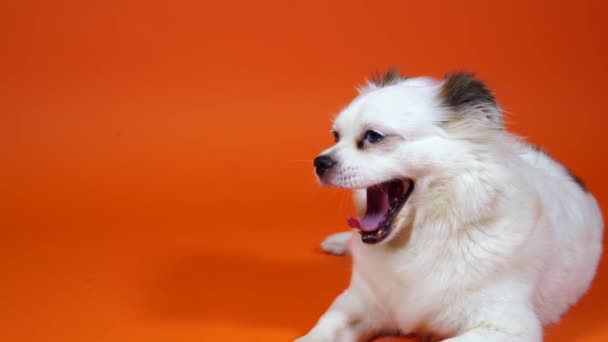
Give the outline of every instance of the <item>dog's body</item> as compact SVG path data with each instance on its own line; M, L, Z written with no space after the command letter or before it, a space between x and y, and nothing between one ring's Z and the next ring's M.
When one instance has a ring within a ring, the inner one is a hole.
M349 221L362 234L342 233L328 238L323 245L326 251L338 254L348 251L355 259L350 287L337 298L312 331L297 341L363 341L384 332L421 333L456 342L497 341L542 341L542 325L554 322L585 293L594 277L601 252L603 222L598 205L579 179L541 150L522 142L502 129L502 118L490 92L471 75L455 74L440 82L422 78L408 79L389 73L384 79L368 86L335 120L337 144L321 155L332 160L315 161L320 180L325 184L354 189L356 206L362 219ZM407 180L406 185L394 185L394 179ZM384 214L384 220L378 223L379 212ZM376 193L375 187L383 189L384 195Z

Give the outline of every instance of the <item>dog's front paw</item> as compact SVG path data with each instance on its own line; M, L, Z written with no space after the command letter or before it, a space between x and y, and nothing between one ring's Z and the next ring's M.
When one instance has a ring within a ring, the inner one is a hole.
M349 243L353 233L351 232L343 232L330 235L321 243L321 249L325 252L329 254L338 255L345 255L349 254Z
M324 325L316 326L304 336L298 338L293 342L341 342L346 340L340 338L339 334L333 329L328 329L331 327Z
M325 342L325 340L321 339L315 338L309 335L305 335L294 340L293 342Z
M334 342L333 339L322 336L319 336L319 334L309 334L304 336L303 336L293 341L294 342Z

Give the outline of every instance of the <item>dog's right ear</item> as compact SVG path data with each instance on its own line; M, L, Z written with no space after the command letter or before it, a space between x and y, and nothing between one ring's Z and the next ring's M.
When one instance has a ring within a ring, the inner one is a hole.
M442 120L442 125L447 126L475 125L476 126L481 125L486 128L503 130L503 124L502 114L491 91L487 88L483 82L475 78L473 74L461 72L454 72L446 75L445 79L441 87L440 96L441 105L448 109L448 116Z

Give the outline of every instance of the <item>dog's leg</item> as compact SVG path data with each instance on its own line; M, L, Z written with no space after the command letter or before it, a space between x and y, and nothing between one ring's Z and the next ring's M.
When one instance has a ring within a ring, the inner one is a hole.
M485 307L477 312L484 317L472 318L467 329L455 337L444 340L444 342L541 342L543 338L542 335L542 326L533 310L527 305L519 305L511 303L505 303L505 306Z
M321 248L324 252L335 255L349 255L349 243L352 237L353 233L351 232L341 232L328 236L321 244Z
M372 330L372 322L360 295L355 293L354 289L350 288L337 297L325 314L319 320L313 329L306 335L295 340L295 342L355 342L364 340L373 337Z

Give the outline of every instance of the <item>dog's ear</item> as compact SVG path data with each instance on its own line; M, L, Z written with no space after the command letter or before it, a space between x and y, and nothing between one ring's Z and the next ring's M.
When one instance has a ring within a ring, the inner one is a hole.
M373 74L370 81L377 87L379 88L388 86L399 83L401 81L406 79L407 77L402 75L397 68L391 67L383 74L377 72Z
M358 87L359 93L364 93L368 91L393 85L397 84L402 81L408 78L408 77L402 74L397 68L391 67L386 72L382 73L377 71L371 75L370 79L366 83L364 86Z
M440 91L440 98L441 104L449 110L447 117L443 120L442 124L446 126L450 125L454 126L469 125L481 126L492 129L503 129L503 123L502 114L491 91L486 87L484 83L476 78L473 74L461 72L454 72L446 75Z

